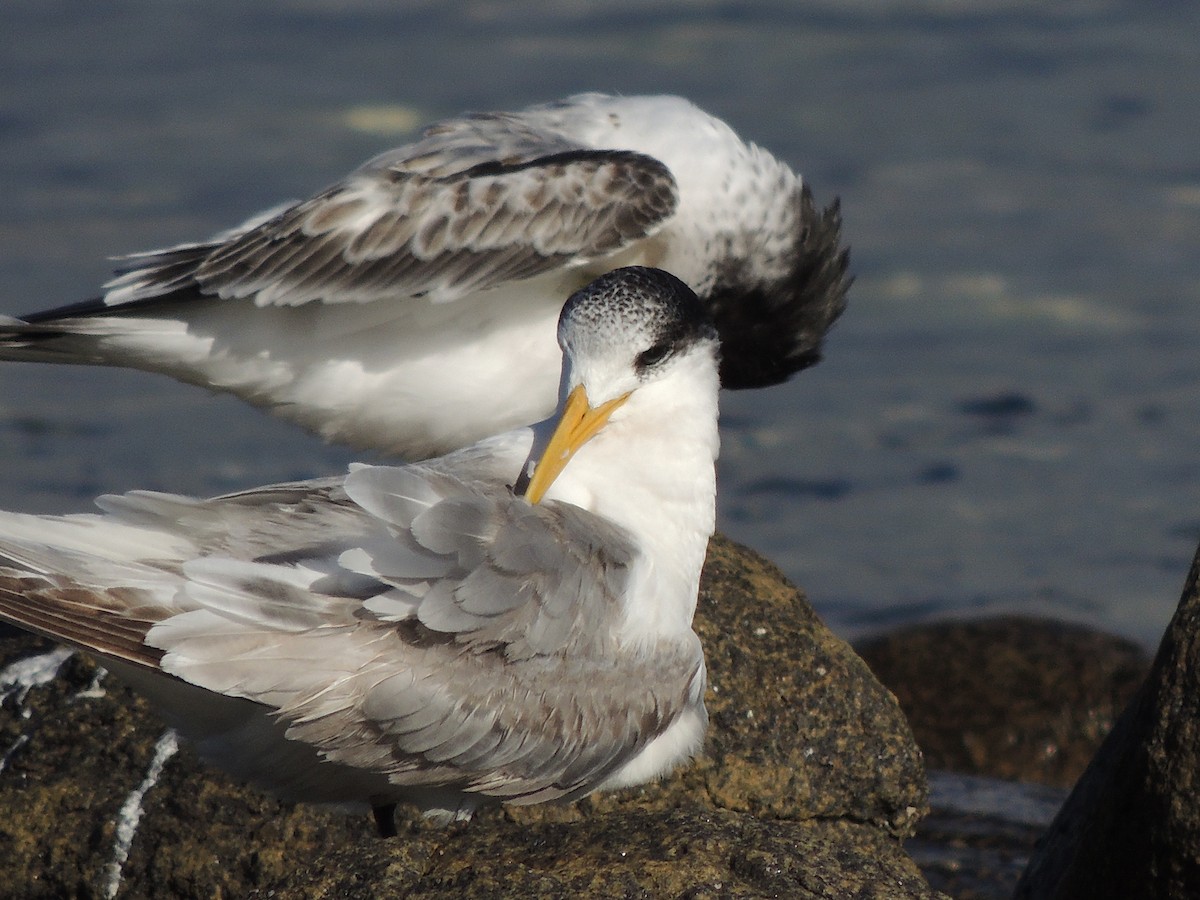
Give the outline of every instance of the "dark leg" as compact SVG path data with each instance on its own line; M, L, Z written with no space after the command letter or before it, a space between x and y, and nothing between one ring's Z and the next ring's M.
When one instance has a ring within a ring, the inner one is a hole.
M395 820L396 803L372 806L372 812L380 838L389 838L397 836L397 831Z

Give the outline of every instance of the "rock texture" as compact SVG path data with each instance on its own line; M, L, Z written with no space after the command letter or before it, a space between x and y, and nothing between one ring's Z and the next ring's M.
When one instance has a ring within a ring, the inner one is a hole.
M974 621L933 623L907 627L858 644L857 649L881 681L895 693L931 768L1070 788L1078 779L1145 677L1150 660L1135 643L1073 624L1026 617L1008 616Z
M1200 551L1197 552L1178 609L1163 639L1146 682L1121 717L1040 843L1017 888L1018 898L1115 898L1173 898L1200 897Z
M798 822L787 825L688 802L672 810L621 807L574 823L488 823L480 845L477 828L459 829L451 835L404 831L399 842L364 846L345 845L311 862L275 887L277 895L290 897L371 898L382 896L487 898L500 897L688 897L891 898L933 896L914 866L897 864L896 843L879 829L843 820Z
M410 818L401 821L399 840L379 841L368 820L283 804L202 766L185 747L167 762L156 784L147 779L163 730L139 700L107 678L96 689L94 666L83 657L71 657L52 682L8 693L0 707L0 878L12 897L106 896L205 897L217 896L368 897L564 896L894 898L936 896L900 846L928 805L921 757L897 704L850 648L825 629L799 593L762 559L717 537L711 545L696 620L709 659L711 724L705 756L663 784L589 799L568 807L496 808L463 827L442 832ZM21 635L0 642L0 667L47 645ZM140 822L130 831L121 807L141 809ZM123 862L120 849L125 834L132 838Z

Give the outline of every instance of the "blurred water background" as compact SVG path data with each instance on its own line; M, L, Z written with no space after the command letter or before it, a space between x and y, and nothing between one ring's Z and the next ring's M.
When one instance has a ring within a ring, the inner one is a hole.
M63 2L5 0L0 15L0 313L21 313L90 296L109 273L108 256L207 236L285 198L306 196L434 118L468 109L513 108L582 90L682 93L801 170L822 202L840 195L857 283L820 366L778 389L725 396L719 527L776 560L847 637L921 619L1012 611L1082 620L1153 644L1173 609L1200 530L1200 7L1182 2L884 0L823 2L322 2ZM142 487L205 494L340 470L353 456L230 400L146 374L8 364L0 368L0 507L55 513L87 509L94 494Z

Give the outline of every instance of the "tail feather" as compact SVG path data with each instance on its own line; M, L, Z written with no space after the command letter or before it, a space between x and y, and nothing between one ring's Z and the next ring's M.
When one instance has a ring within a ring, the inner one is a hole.
M118 588L99 590L88 588L62 576L30 575L8 567L0 567L0 619L51 639L94 653L103 658L120 660L140 667L157 670L163 651L144 645L144 637L156 620L150 612L154 608L144 593L135 589Z
M104 364L106 361L95 339L79 339L89 330L89 319L80 320L69 317L72 310L90 308L93 301L87 301L72 307L63 307L50 313L24 318L0 316L0 360L23 362L39 362L79 364Z

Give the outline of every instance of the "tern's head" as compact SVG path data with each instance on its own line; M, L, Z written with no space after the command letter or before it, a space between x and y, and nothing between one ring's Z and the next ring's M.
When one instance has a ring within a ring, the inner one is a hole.
M641 267L618 268L596 279L569 297L559 317L558 340L564 354L566 391L583 384L594 407L661 377L678 358L698 349L713 354L718 336L701 302L686 284L663 270Z
M711 375L707 383L715 393L718 358L718 336L701 302L689 287L667 272L653 268L629 267L618 269L597 278L568 299L559 318L558 339L564 354L563 384L565 396L555 430L541 457L526 493L531 502L537 503L574 453L604 427L609 418L640 390L697 369Z

